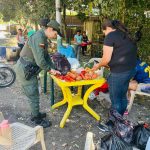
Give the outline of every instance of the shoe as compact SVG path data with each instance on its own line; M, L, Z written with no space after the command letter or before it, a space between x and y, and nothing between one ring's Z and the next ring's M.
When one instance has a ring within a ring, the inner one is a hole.
M110 129L113 129L114 125L113 121L109 120L109 121L104 124Z
M96 126L103 132L110 132L109 128L105 125L101 123L100 123Z
M35 118L40 118L38 119L46 118L46 113L43 113L39 112L39 114L35 117L34 115L34 118L31 114L32 118L31 116L31 121L34 121Z
M41 118L46 118L46 113L44 113L40 112L39 114Z
M124 115L128 115L129 113L127 109L124 113Z
M34 118L34 121L33 121L35 125L39 125L43 127L43 128L47 128L51 126L53 124L48 120L46 120L38 118Z

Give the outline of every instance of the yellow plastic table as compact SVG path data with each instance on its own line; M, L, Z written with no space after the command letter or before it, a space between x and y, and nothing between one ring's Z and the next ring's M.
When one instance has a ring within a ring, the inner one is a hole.
M66 111L60 123L60 127L63 128L66 122L66 121L70 114L73 107L77 105L82 105L84 109L88 111L96 120L100 120L100 116L93 110L90 108L87 102L89 95L93 90L103 85L106 81L105 79L101 77L102 78L90 80L84 80L72 82L67 82L57 78L55 76L51 75L51 76L54 81L61 89L63 93L63 99L59 102L58 102L52 106L52 109L54 109L65 104L66 103L68 103L68 106ZM84 86L85 85L91 85L87 90L84 95L82 99L81 95L82 91L82 86ZM71 86L75 86L78 87L77 95L72 93L70 88Z

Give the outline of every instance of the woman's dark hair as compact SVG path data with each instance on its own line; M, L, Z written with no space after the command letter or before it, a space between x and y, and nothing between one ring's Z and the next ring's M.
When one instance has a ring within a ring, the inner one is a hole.
M124 24L117 20L111 20L107 19L103 22L102 26L102 30L106 30L107 27L111 27L112 29L116 29L122 32L124 36L122 37L124 38L128 37L129 39L134 41L131 36L129 31L125 26Z

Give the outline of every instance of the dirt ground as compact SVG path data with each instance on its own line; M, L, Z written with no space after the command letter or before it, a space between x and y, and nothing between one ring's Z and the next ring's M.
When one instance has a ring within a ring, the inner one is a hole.
M50 105L50 95L46 93L46 95L42 93L40 102L41 111L46 112L48 116L47 118L52 121L52 125L50 128L44 129L45 140L47 149L50 150L84 150L84 146L87 132L90 131L94 133L94 141L97 146L103 134L97 127L97 121L88 113L80 106L75 107L72 111L66 124L64 128L59 128L59 124L63 116L65 111L66 111L67 105L62 106L52 111ZM0 109L4 114L5 118L9 119L12 122L17 121L31 126L35 126L30 122L30 109L28 104L27 97L22 93L20 85L17 80L11 87L0 89ZM150 123L150 98L145 96L138 96L135 100L131 112L128 117L128 119L136 123L138 121L145 121ZM106 121L108 110L102 106L97 100L92 100L94 101L89 101L89 105L101 116L102 121ZM62 95L58 87L55 85L55 101L62 99ZM37 144L30 149L33 150L41 150L40 144ZM0 45L9 42L9 40L5 41L0 39ZM87 56L81 60L87 60L91 57ZM14 43L15 38L10 38Z

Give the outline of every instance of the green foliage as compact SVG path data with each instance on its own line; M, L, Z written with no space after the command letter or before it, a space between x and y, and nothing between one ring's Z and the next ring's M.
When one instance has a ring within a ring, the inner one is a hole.
M14 20L18 21L21 25L25 25L29 22L30 23L36 23L38 22L40 18L47 17L51 18L55 12L55 0L20 0L0 0L0 12L3 14L4 18L5 21Z
M142 31L143 35L141 40L142 41L138 42L139 56L144 60L148 62L150 62L150 41L149 43L150 35L150 16L148 19L145 14L144 15L145 11L150 11L150 1L144 0L94 0L93 5L94 7L98 7L100 10L100 19L101 23L103 19L105 17L112 19L117 19L122 21L130 30L133 34L137 31L138 27L142 25L144 26Z
M150 28L144 28L142 31L143 35L141 40L138 44L139 53L140 59L141 57L143 61L146 61L150 66L150 41L149 43L150 35Z
M3 15L4 14L0 13L0 23L3 23Z
M92 15L92 9L94 8L99 9L99 19L101 23L104 17L107 17L112 19L116 19L120 20L127 25L133 33L138 26L143 25L144 25L143 33L143 37L141 41L140 41L138 45L140 50L140 56L145 59L148 60L150 53L150 41L149 43L150 33L146 31L150 31L150 18L146 18L145 14L145 11L150 11L150 1L146 0L60 0L62 8L77 11L78 13L77 17L82 21L84 21L89 18L86 17ZM2 22L2 17L4 21L14 20L18 22L22 25L26 26L27 23L33 23L37 24L40 18L45 17L54 18L55 16L55 0L0 0L0 13L3 15L0 15L0 19ZM64 25L66 27L65 22L65 16L63 17Z
M84 21L88 19L89 17L85 15L87 14L80 12L79 12L77 16L81 21Z

